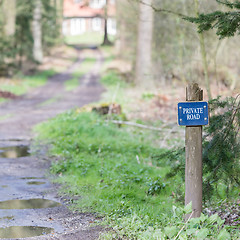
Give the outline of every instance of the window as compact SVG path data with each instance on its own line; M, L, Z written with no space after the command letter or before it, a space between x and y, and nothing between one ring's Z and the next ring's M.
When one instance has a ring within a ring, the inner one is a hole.
M98 8L96 9L101 8L106 4L106 0L91 0L90 3L90 7L93 8Z
M71 19L71 35L79 35L85 32L86 30L86 23L85 19L81 18L73 18L75 19Z
M95 31L101 31L102 29L102 19L100 18L93 18L92 21L92 30Z
M116 35L117 30L116 29L116 20L111 18L109 18L107 24L108 29L108 33L111 35Z
M68 25L66 20L64 20L62 26L62 31L63 35L67 35L68 29L67 30Z
M81 0L74 0L74 3L77 4L81 3L83 1Z

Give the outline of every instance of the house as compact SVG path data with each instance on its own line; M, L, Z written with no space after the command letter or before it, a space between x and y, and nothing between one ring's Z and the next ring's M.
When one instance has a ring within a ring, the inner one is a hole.
M108 34L112 35L116 35L116 11L115 0L107 0L109 1L103 0L64 0L63 7L63 34L66 36L74 36L83 34L89 32L95 32L104 33L104 21L106 9L107 9L107 20ZM108 1L107 7L105 6Z

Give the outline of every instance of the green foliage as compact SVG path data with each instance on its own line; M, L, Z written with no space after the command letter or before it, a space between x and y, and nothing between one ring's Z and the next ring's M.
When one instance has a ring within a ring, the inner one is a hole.
M223 100L219 98L210 101L210 109L213 114L210 120L210 125L205 129L207 134L204 139L203 148L203 160L204 164L203 169L204 174L205 190L206 193L211 194L213 185L215 185L216 190L217 190L219 182L223 182L226 186L225 190L227 194L237 186L239 187L240 183L239 175L240 167L239 159L240 157L240 141L239 137L240 121L240 103L238 99L230 98Z
M222 100L220 98L214 99L209 102L211 115L210 120L210 125L204 128L205 135L203 141L203 195L205 200L219 196L224 198L230 194L233 196L237 196L240 183L239 173L240 171L240 139L239 135L240 123L240 109L239 96L237 99L229 98ZM171 150L162 154L161 156L155 156L156 164L161 165L161 159L159 164L157 159L168 158L168 164L172 167L172 171L166 175L170 178L178 174L184 179L185 165L185 152L183 148L179 149Z
M235 11L224 12L220 11L215 11L211 13L207 14L200 14L198 18L188 17L184 19L187 20L198 25L198 28L199 32L207 31L211 29L217 29L216 33L219 37L221 39L227 37L231 37L235 35L236 34L240 34L240 11L239 13L240 5L240 1L236 0L235 2L231 2L227 0L222 0L224 1L217 0L218 3L223 4L228 7L232 9L235 9Z
M27 58L31 58L32 56L32 50L33 42L31 26L32 16L33 6L33 2L30 0L19 0L21 1L17 1L16 12L17 10L16 19L16 30L14 38L14 43L16 50L16 55L20 54L19 55L20 57L19 61L21 62L21 58L22 56L26 56Z
M42 16L43 17L42 22L42 28L43 34L42 32L43 38L43 46L45 50L53 46L57 43L59 42L60 30L61 28L60 23L58 20L57 10L57 6L50 1L48 0L42 0L43 7L43 11ZM56 2L56 0L55 0L55 4Z
M165 150L152 148L137 134L126 132L124 128L119 128L106 122L98 115L91 113L79 113L74 110L55 118L48 122L38 126L39 140L44 139L50 141L52 146L51 153L56 156L60 156L60 160L52 163L51 172L58 175L57 182L64 184L63 191L71 196L82 196L77 200L72 201L77 209L96 212L106 217L108 224L113 230L101 236L101 239L194 239L229 239L229 235L234 239L234 231L226 227L218 215L208 216L202 214L200 218L191 219L185 224L184 219L184 214L191 214L192 208L190 204L184 208L173 206L172 192L176 189L176 183L183 185L183 180L177 175L168 180L164 177L172 171L165 158L157 162L159 166L155 168L156 156L161 155Z
M80 82L78 77L75 77L69 80L64 82L64 84L66 91L71 91L78 87Z
M147 192L148 195L154 195L159 194L165 189L166 185L164 182L162 182L161 178L157 177L159 178L154 179L149 182L149 188Z
M119 85L119 87L123 88L127 86L127 83L122 79L121 78L115 71L110 71L105 74L104 75L101 79L101 84L102 82L105 86L110 87L117 87L115 86Z
M154 153L159 154L165 150L156 149L144 143L144 139L136 134L132 135L115 125L110 125L97 115L92 113L79 113L72 111L62 115L40 126L39 129L42 138L52 141L53 147L51 151L54 155L60 155L63 160L58 161L52 164L52 172L60 176L57 181L67 184L66 192L76 195L81 195L81 199L75 203L82 209L88 210L92 209L102 214L107 214L114 219L131 214L135 211L137 211L144 215L148 215L154 222L164 212L170 211L172 199L171 195L172 189L169 182L165 182L164 178L169 169L167 166L156 168L150 164Z
M142 98L145 100L149 100L153 99L156 95L154 93L150 92L146 92L142 94Z
M185 223L183 219L186 214L192 212L188 210L192 208L191 204L184 208L173 206L172 211L170 215L162 214L160 222L150 225L147 217L143 218L135 213L129 216L124 217L113 223L113 230L101 236L100 239L139 239L146 240L144 239L155 240L174 239L189 240L193 239L202 240L209 239L213 240L218 239L237 239L237 235L228 230L227 226L224 226L224 221L216 214L209 216L203 214L198 218L194 218L190 219Z
M0 75L12 74L13 70L15 70L21 66L23 59L28 59L32 60L32 50L33 46L32 27L33 12L34 6L33 1L29 0L16 0L16 28L14 36L6 36L3 29L5 23L3 18L0 18L0 35L1 39L0 44ZM42 0L43 9L42 10L42 25L43 47L44 51L47 51L49 47L53 46L56 42L59 36L59 29L56 12L56 6L52 4L52 1ZM3 11L2 6L1 5L0 14Z
M39 87L43 85L47 82L47 79L55 74L55 72L51 70L45 70L47 71L38 72L33 75L29 75L27 76L20 73L19 73L9 82L6 81L2 83L0 89L3 91L8 91L16 95L21 95L29 91L30 87L31 88Z

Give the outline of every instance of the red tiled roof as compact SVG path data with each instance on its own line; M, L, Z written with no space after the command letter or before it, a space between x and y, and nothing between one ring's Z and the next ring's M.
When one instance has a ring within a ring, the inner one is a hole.
M83 3L74 3L74 0L64 0L63 9L63 16L67 18L70 17L88 17L103 16L104 14L104 10L102 9L95 9L91 8L85 4ZM115 16L116 14L116 10L115 6L111 5L109 5L108 10L108 15L111 16Z

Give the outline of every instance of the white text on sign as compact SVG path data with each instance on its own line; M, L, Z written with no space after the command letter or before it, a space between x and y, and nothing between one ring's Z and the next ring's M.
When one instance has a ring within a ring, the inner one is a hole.
M200 119L200 114L204 113L203 112L203 108L183 108L183 114L187 114L187 120L196 120Z

